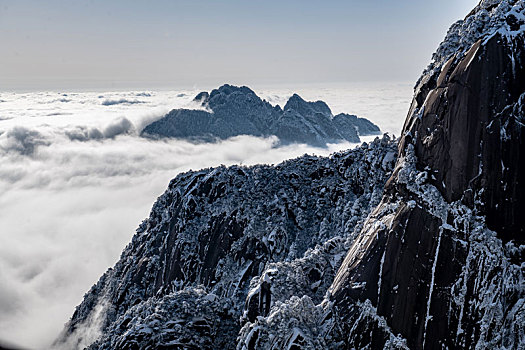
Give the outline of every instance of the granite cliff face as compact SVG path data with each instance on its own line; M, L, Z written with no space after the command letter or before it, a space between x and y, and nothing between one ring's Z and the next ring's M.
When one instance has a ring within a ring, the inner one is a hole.
M381 202L370 214L359 233L355 237L327 295L320 304L298 296L272 308L269 316L244 325L239 343L242 349L281 348L292 345L302 349L453 349L519 349L525 347L525 245L523 213L524 187L524 149L525 44L525 5L523 1L482 1L465 19L454 24L433 57L433 61L416 85L414 99L400 140L396 167L386 186Z
M341 320L344 346L400 347L434 349L451 348L518 348L525 345L524 273L525 243L525 186L524 145L525 49L524 41L525 9L523 1L484 1L464 20L453 26L434 58L434 62L420 79L399 146L398 164L387 184L382 202L373 212L368 224L375 222L374 226L362 232L351 248L331 288L334 311ZM372 316L363 317L363 309L373 310Z
M380 134L379 128L368 120L351 115L343 114L333 116L329 107L323 101L307 102L295 93L287 102L283 109L278 106L273 107L269 102L260 99L250 88L224 85L210 93L202 92L193 99L208 110L193 110L183 109L173 110L163 118L145 127L142 132L143 136L156 137L169 137L210 141L241 135L250 135L262 137L273 135L277 136L282 143L304 143L316 146L324 146L328 143L344 141L355 142L360 142L359 136Z
M415 87L415 94L399 143L383 138L363 147L326 158L304 157L273 167L238 167L211 169L179 175L161 196L114 268L109 270L84 298L56 345L90 345L94 349L181 348L236 349L520 349L525 347L525 237L524 204L525 52L525 4L523 0L482 1L465 19L454 24ZM325 103L303 104L298 96L293 96L281 116L291 120L326 113ZM198 96L203 103L211 103L213 93Z

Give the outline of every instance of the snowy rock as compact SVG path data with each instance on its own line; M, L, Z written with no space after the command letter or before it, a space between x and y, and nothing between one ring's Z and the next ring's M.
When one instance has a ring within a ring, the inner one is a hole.
M307 102L296 94L292 95L282 110L279 106L272 107L267 101L261 100L250 88L224 85L210 93L202 92L197 95L194 100L209 110L193 110L183 109L173 110L163 118L146 126L141 133L145 136L154 137L170 137L209 141L217 139L224 139L243 134L263 137L273 135L277 136L282 143L303 143L320 146L339 141L360 142L359 136L380 134L379 128L368 120L351 115L341 114L334 117L328 106L323 101Z
M141 347L147 346L158 347L175 342L199 348L231 348L243 324L268 315L274 303L285 301L291 296L307 297L314 302L321 302L343 259L349 241L373 206L379 203L386 178L391 175L394 164L391 157L398 143L385 136L357 149L334 154L329 158L306 156L274 166L222 167L181 174L171 181L168 189L154 204L149 218L145 220L115 266L104 274L78 307L57 344L72 348L91 344L94 349ZM180 329L170 323L177 319L182 324L193 320L185 310L184 302L201 321L195 330ZM201 325L210 331L205 336L199 330ZM218 325L218 319L224 319L224 325Z
M350 248L330 290L332 318L324 323L325 328L335 324L329 333L348 347L397 348L520 348L525 345L525 313L521 308L525 301L523 243L525 239L525 166L524 121L525 66L524 21L525 6L523 1L483 1L466 19L455 24L434 56L434 60L416 86L416 92L400 143L396 169L386 185L385 195ZM373 310L374 318L363 317L364 310ZM394 211L382 210L390 206Z

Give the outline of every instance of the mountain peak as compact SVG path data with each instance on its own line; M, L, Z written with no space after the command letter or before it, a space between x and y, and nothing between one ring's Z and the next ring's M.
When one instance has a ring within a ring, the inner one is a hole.
M198 103L202 105L202 106L206 106L208 103L210 94L206 91L203 91L196 95L193 101Z
M229 95L235 93L237 93L255 95L255 92L246 86L238 86L227 84L225 84L214 90L210 93L210 98L218 94Z
M273 106L256 95L254 91L245 86L236 86L226 84L209 92L200 92L193 100L208 108L209 111L180 109L171 111L167 116L146 126L143 130L143 135L166 137L187 138L201 140L225 139L231 137L241 135L266 136L275 135L284 143L302 143L318 146L324 146L328 143L338 142L343 140L356 143L360 142L359 135L374 135L379 133L379 128L367 120L355 117L333 117L330 109L324 101L307 102L297 94L291 95L283 110L278 106Z
M237 86L228 84L224 84L218 88L212 90L210 94L206 91L203 91L196 95L193 101L197 102L204 106L208 105L212 101L211 103L216 105L220 103L217 101L223 101L231 97L229 95L235 95L235 98L239 98L239 95L249 96L255 100L260 100L253 90L245 86Z
M510 41L517 35L522 34L525 30L525 0L482 0L463 20L459 20L450 27L444 39L440 44L432 56L432 60L423 73L417 82L415 88L416 93L426 86L432 86L434 78L436 79L444 65L451 59L461 59L473 45L479 40L485 40L490 37L499 33Z
M298 94L294 93L289 99L285 105L283 109L284 111L295 110L301 114L310 115L317 113L323 114L324 115L330 117L332 116L332 112L328 106L324 101L320 101L310 102L306 101L301 97Z

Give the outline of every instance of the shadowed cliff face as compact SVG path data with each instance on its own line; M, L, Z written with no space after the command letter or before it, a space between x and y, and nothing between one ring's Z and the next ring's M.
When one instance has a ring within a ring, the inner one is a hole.
M499 34L484 42L478 40L461 60L450 59L441 72L430 84L435 86L429 91L422 90L415 98L411 115L406 124L400 148L404 154L407 142L414 142L418 169L422 171L429 167L430 183L438 188L448 202L463 199L466 204L472 207L475 200L481 200L480 214L486 215L489 228L497 231L504 240L517 240L522 242L525 238L525 215L519 215L525 212L525 167L524 142L521 136L523 129L523 94L525 90L524 45L523 36L510 42ZM423 105L417 102L424 100Z
M387 183L383 199L352 246L336 277L331 291L335 314L342 319L339 337L347 347L423 348L427 349L516 347L524 341L525 314L521 306L524 300L523 270L525 231L525 146L522 134L525 130L525 45L523 35L516 32L523 24L512 13L506 16L507 29L479 39L464 53L453 54L440 69L429 73L420 82L399 144L398 165Z

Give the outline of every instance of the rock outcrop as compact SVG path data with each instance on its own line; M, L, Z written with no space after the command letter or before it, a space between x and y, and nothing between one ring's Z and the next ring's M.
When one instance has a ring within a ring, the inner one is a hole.
M146 126L141 133L145 136L154 137L168 137L209 141L241 135L249 135L261 137L265 137L273 135L278 137L281 143L302 143L319 146L342 141L355 142L360 142L359 136L380 134L379 128L368 120L353 115L341 114L334 117L329 107L323 101L307 102L296 94L290 97L283 110L278 106L273 106L265 100L261 100L252 90L246 87L237 87L229 85L223 85L210 93L202 92L197 95L194 100L208 110L197 110L181 109L173 110L163 118Z
M300 349L456 349L518 349L525 347L525 274L524 218L517 213L524 212L524 142L525 45L523 41L525 26L525 6L523 1L482 1L466 18L453 26L433 57L433 61L416 85L414 99L400 140L397 164L393 174L387 182L381 203L373 210L353 242L324 300L318 304L299 295L271 308L269 317L261 317L243 326L238 349L294 347Z
M154 205L149 218L145 220L115 266L107 271L85 296L56 345L67 349L89 346L94 349L121 349L174 347L208 349L234 349L242 322L254 321L257 316L267 314L271 305L292 295L307 295L316 302L321 301L331 283L348 247L348 241L372 207L378 204L384 185L394 166L397 143L386 136L354 150L334 154L329 158L306 156L274 166L223 167L182 174L172 180L167 190ZM265 284L258 288L258 282L265 269L271 266L278 271L273 273L266 270L274 283L270 290Z
M434 62L420 79L399 146L398 164L385 189L385 195L351 248L331 288L331 299L334 303L334 311L340 318L342 339L346 347L400 347L432 349L453 348L519 348L525 345L525 287L524 283L525 233L525 145L523 137L525 130L525 46L524 42L525 8L523 1L483 1L466 19L453 26L434 58ZM363 316L363 309L372 310L372 316Z

